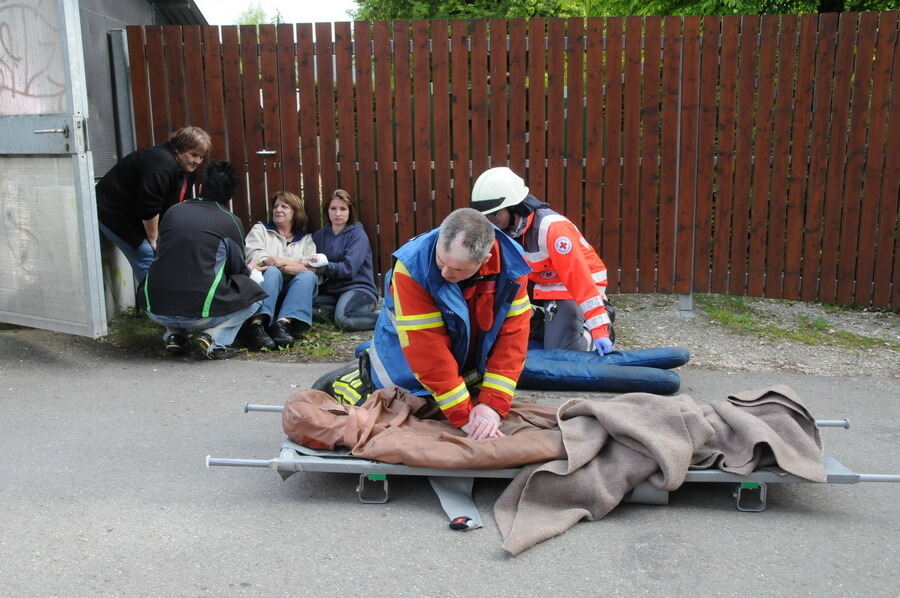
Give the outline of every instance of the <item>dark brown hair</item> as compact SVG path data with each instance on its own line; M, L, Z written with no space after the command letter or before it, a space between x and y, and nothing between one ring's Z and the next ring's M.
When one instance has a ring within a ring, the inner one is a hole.
M326 206L326 215L327 217L327 212L333 200L338 199L343 201L347 204L349 213L348 214L347 226L356 222L356 218L355 207L349 193L342 189L336 189L332 193ZM328 218L329 224L330 222L330 218Z

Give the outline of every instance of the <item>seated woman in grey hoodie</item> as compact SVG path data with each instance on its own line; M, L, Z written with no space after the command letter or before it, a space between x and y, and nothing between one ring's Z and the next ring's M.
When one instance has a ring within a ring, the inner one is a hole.
M340 328L353 330L370 330L375 328L377 297L373 274L373 259L370 243L362 224L356 221L355 208L350 196L344 189L337 189L331 195L326 208L329 223L313 234L316 250L328 257L328 264L316 269L320 279L317 296L314 301L314 316L318 319L332 318Z

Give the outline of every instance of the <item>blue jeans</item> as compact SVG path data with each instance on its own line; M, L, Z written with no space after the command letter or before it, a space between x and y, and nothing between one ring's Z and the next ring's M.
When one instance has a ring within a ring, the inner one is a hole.
M208 334L214 341L214 348L222 348L232 344L242 324L258 310L261 302L258 301L242 309L227 315L199 318L187 316L171 316L147 313L150 318L159 324L166 327L166 331L163 337L164 341L169 334L176 333L187 335L200 332Z
M326 319L333 319L339 328L351 330L373 330L379 314L375 310L377 303L369 294L357 289L346 292L337 297L328 295L319 295L314 302L315 314L317 318Z
M157 258L156 252L151 246L148 240L144 239L140 245L136 248L132 246L101 223L98 223L100 232L115 245L124 255L132 267L134 277L138 284L145 278L150 267Z
M262 273L264 279L260 286L268 293L268 297L263 300L258 310L253 316L263 315L268 317L269 322L283 318L290 318L302 323L308 328L312 322L312 305L317 292L317 275L309 270L304 271L293 277L286 277L278 268L270 267Z

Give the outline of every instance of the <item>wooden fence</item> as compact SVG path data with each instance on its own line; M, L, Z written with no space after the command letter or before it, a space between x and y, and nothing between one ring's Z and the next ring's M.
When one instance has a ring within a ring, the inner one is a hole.
M900 260L897 255L900 188L900 52L897 11L822 15L433 21L206 27L128 27L136 137L140 146L163 142L171 130L188 123L206 128L214 139L213 157L230 160L247 174L247 185L235 199L234 210L247 224L266 218L267 196L279 189L302 191L312 227L321 225L321 199L340 186L358 199L359 214L371 237L379 272L390 266L390 253L407 239L436 225L452 208L468 205L473 178L490 166L507 165L524 176L533 193L576 222L609 266L612 292L708 292L900 307Z

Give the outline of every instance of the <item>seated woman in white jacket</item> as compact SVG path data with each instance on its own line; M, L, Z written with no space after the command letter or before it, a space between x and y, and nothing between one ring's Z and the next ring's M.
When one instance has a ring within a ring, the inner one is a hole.
M246 238L245 249L247 264L252 270L260 270L264 280L259 284L269 295L263 302L256 314L249 319L242 333L244 345L251 350L291 346L296 338L310 328L312 320L312 304L317 292L317 277L314 269L308 265L308 260L314 256L316 249L311 235L305 232L307 219L302 202L297 196L289 192L279 191L272 196L272 220L268 223L260 222L253 226Z

